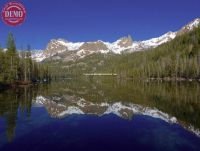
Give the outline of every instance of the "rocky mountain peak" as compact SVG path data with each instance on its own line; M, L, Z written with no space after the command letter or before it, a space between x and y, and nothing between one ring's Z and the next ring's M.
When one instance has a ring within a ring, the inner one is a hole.
M123 37L119 40L118 45L121 47L127 47L132 46L133 42L133 40L131 36L129 34L127 37Z
M95 41L97 42L87 42L82 45L79 49L80 50L88 50L97 51L104 50L108 50L107 46L103 43L105 42L99 41Z
M49 57L50 56L57 54L56 53L62 52L67 50L67 47L60 42L60 40L52 39L47 45L46 50L44 52L46 55L47 53Z

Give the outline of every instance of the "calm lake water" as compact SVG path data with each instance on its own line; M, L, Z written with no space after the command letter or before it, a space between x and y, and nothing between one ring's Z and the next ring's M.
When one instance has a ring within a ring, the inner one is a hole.
M65 150L74 151L74 150L97 151L111 150L118 151L146 150L165 151L200 151L200 83L193 82L187 83L172 83L129 81L124 81L113 78L90 78L88 79L68 79L61 81L54 81L50 84L46 84L36 85L32 87L24 87L14 90L9 90L0 92L0 151L41 151L48 150L61 151Z

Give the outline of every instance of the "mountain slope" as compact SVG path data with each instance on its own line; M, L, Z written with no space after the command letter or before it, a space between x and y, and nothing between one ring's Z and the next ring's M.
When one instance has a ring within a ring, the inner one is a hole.
M39 62L47 59L52 57L58 61L60 57L66 61L70 60L74 61L78 59L83 58L89 55L99 53L107 54L108 53L120 54L124 52L130 52L128 53L155 48L164 43L168 42L172 40L176 37L185 33L189 32L199 25L200 23L200 19L198 18L196 19L180 29L179 31L175 32L167 32L166 34L159 36L161 37L153 38L148 40L140 41L133 41L133 39L129 36L121 38L113 43L101 41L102 40L91 42L77 42L75 43L71 42L61 39L56 40L52 40L48 43L47 48L43 51L36 53L32 56L33 59ZM71 59L65 59L64 55L65 56L66 52L70 52L70 54L74 57Z
M178 36L172 40L155 48L150 49L147 51L139 51L134 53L114 54L110 53L105 55L106 54L94 54L80 59L75 62L67 63L64 66L66 70L64 71L73 75L80 75L86 73L113 73L117 74L121 78L151 78L155 79L156 78L170 80L168 79L179 80L196 80L200 81L200 26L191 31L185 33Z

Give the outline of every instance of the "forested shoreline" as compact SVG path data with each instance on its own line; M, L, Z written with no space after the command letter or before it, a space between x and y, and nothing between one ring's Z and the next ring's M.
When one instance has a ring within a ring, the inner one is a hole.
M31 59L31 49L28 45L26 50L17 51L14 38L12 34L13 33L9 33L7 41L7 49L5 52L1 47L0 52L0 87L4 87L7 85L14 85L27 84L37 82L50 81L50 79L58 79L79 77L85 75L85 73L107 73L116 74L118 78L123 79L142 79L174 81L194 81L192 80L200 81L200 26L190 32L182 34L178 36L173 40L150 50L134 52L135 53L125 53L116 55L112 53L104 54L94 54L78 60L69 62L64 62L61 60L57 62L51 61L45 61L41 63L37 63Z
M6 87L13 86L22 85L26 85L39 81L45 80L45 81L49 80L50 76L47 65L43 65L39 63L37 63L31 59L31 49L29 45L28 45L26 50L17 51L17 50L14 37L12 33L8 33L7 44L7 49L5 50L1 48L0 49L0 88L2 89Z

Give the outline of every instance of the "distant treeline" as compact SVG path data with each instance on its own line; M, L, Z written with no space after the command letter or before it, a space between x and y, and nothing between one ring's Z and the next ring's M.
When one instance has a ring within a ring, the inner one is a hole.
M25 83L29 83L41 80L46 80L49 78L49 74L48 67L44 65L37 63L31 59L31 55L30 46L27 46L27 49L19 52L16 48L15 41L15 40L12 33L8 33L7 46L7 50L2 50L4 49L0 48L0 84L8 84Z

